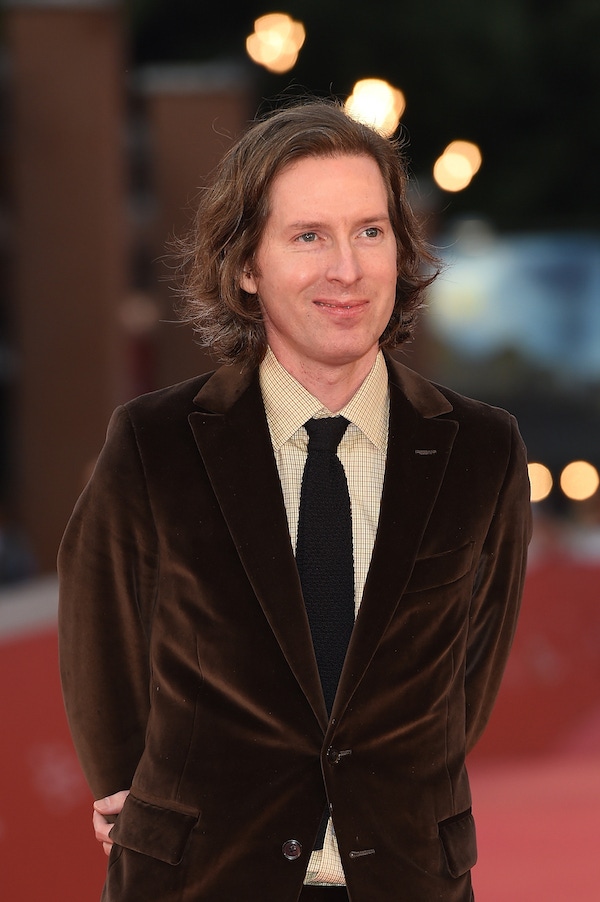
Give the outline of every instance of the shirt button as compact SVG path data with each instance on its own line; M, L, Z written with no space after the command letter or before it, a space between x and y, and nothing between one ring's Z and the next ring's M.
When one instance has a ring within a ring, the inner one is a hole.
M288 840L282 844L282 852L284 857L288 860L292 861L298 859L302 853L302 846L300 842L296 840Z

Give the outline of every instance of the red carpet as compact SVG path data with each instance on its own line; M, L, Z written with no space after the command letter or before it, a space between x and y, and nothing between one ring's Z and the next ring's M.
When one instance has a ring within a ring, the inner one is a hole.
M480 855L473 877L477 902L598 902L600 898L600 857L598 837L600 805L600 565L569 560L557 556L531 567L514 651L491 725L470 762ZM2 713L2 740L0 748L0 895L1 902L98 902L106 861L91 832L91 800L74 757L62 709L56 660L55 583L49 580L0 594L0 709Z
M476 902L597 902L600 898L600 856L598 838L598 823L600 812L600 755L533 759L525 762L472 767L471 772L479 849L479 862L473 873Z

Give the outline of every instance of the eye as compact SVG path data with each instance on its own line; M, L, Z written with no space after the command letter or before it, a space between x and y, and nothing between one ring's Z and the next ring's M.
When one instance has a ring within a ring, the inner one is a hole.
M302 243L314 243L317 239L317 232L305 232L298 236L296 240Z
M375 238L379 236L382 232L381 228L375 227L369 227L364 230L365 236L369 238Z

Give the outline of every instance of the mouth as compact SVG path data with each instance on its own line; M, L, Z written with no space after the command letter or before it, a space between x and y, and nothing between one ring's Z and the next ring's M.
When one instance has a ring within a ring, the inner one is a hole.
M347 303L339 302L315 301L315 306L336 310L352 310L364 306L367 301L359 301Z

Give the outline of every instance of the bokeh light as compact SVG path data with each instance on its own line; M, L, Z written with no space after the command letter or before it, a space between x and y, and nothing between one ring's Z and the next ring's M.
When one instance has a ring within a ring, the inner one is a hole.
M568 464L563 470L560 477L560 483L562 490L567 497L572 500L581 501L586 500L594 495L600 484L600 477L596 468L590 462L579 460Z
M345 108L349 115L359 121L371 126L384 135L391 135L396 129L406 106L405 98L402 92L384 80L371 78L361 80L355 83L352 93L346 101Z
M468 186L474 176L480 168L482 163L482 157L480 149L474 143L462 140L457 140L450 143L435 163L433 171L434 178L439 187L446 191L455 192L462 190Z
M289 15L282 13L271 13L258 18L254 23L254 32L246 38L246 47L248 54L254 62L263 66L272 72L283 73L288 71L295 65L300 50L304 43L306 35L303 23L293 20Z
M444 153L459 155L467 160L470 165L473 176L477 173L481 166L482 162L482 157L481 152L478 146L472 142L461 140L457 140L450 143L445 150Z
M528 469L531 489L531 502L540 502L549 496L553 486L553 480L551 472L544 464L533 462L528 465Z

